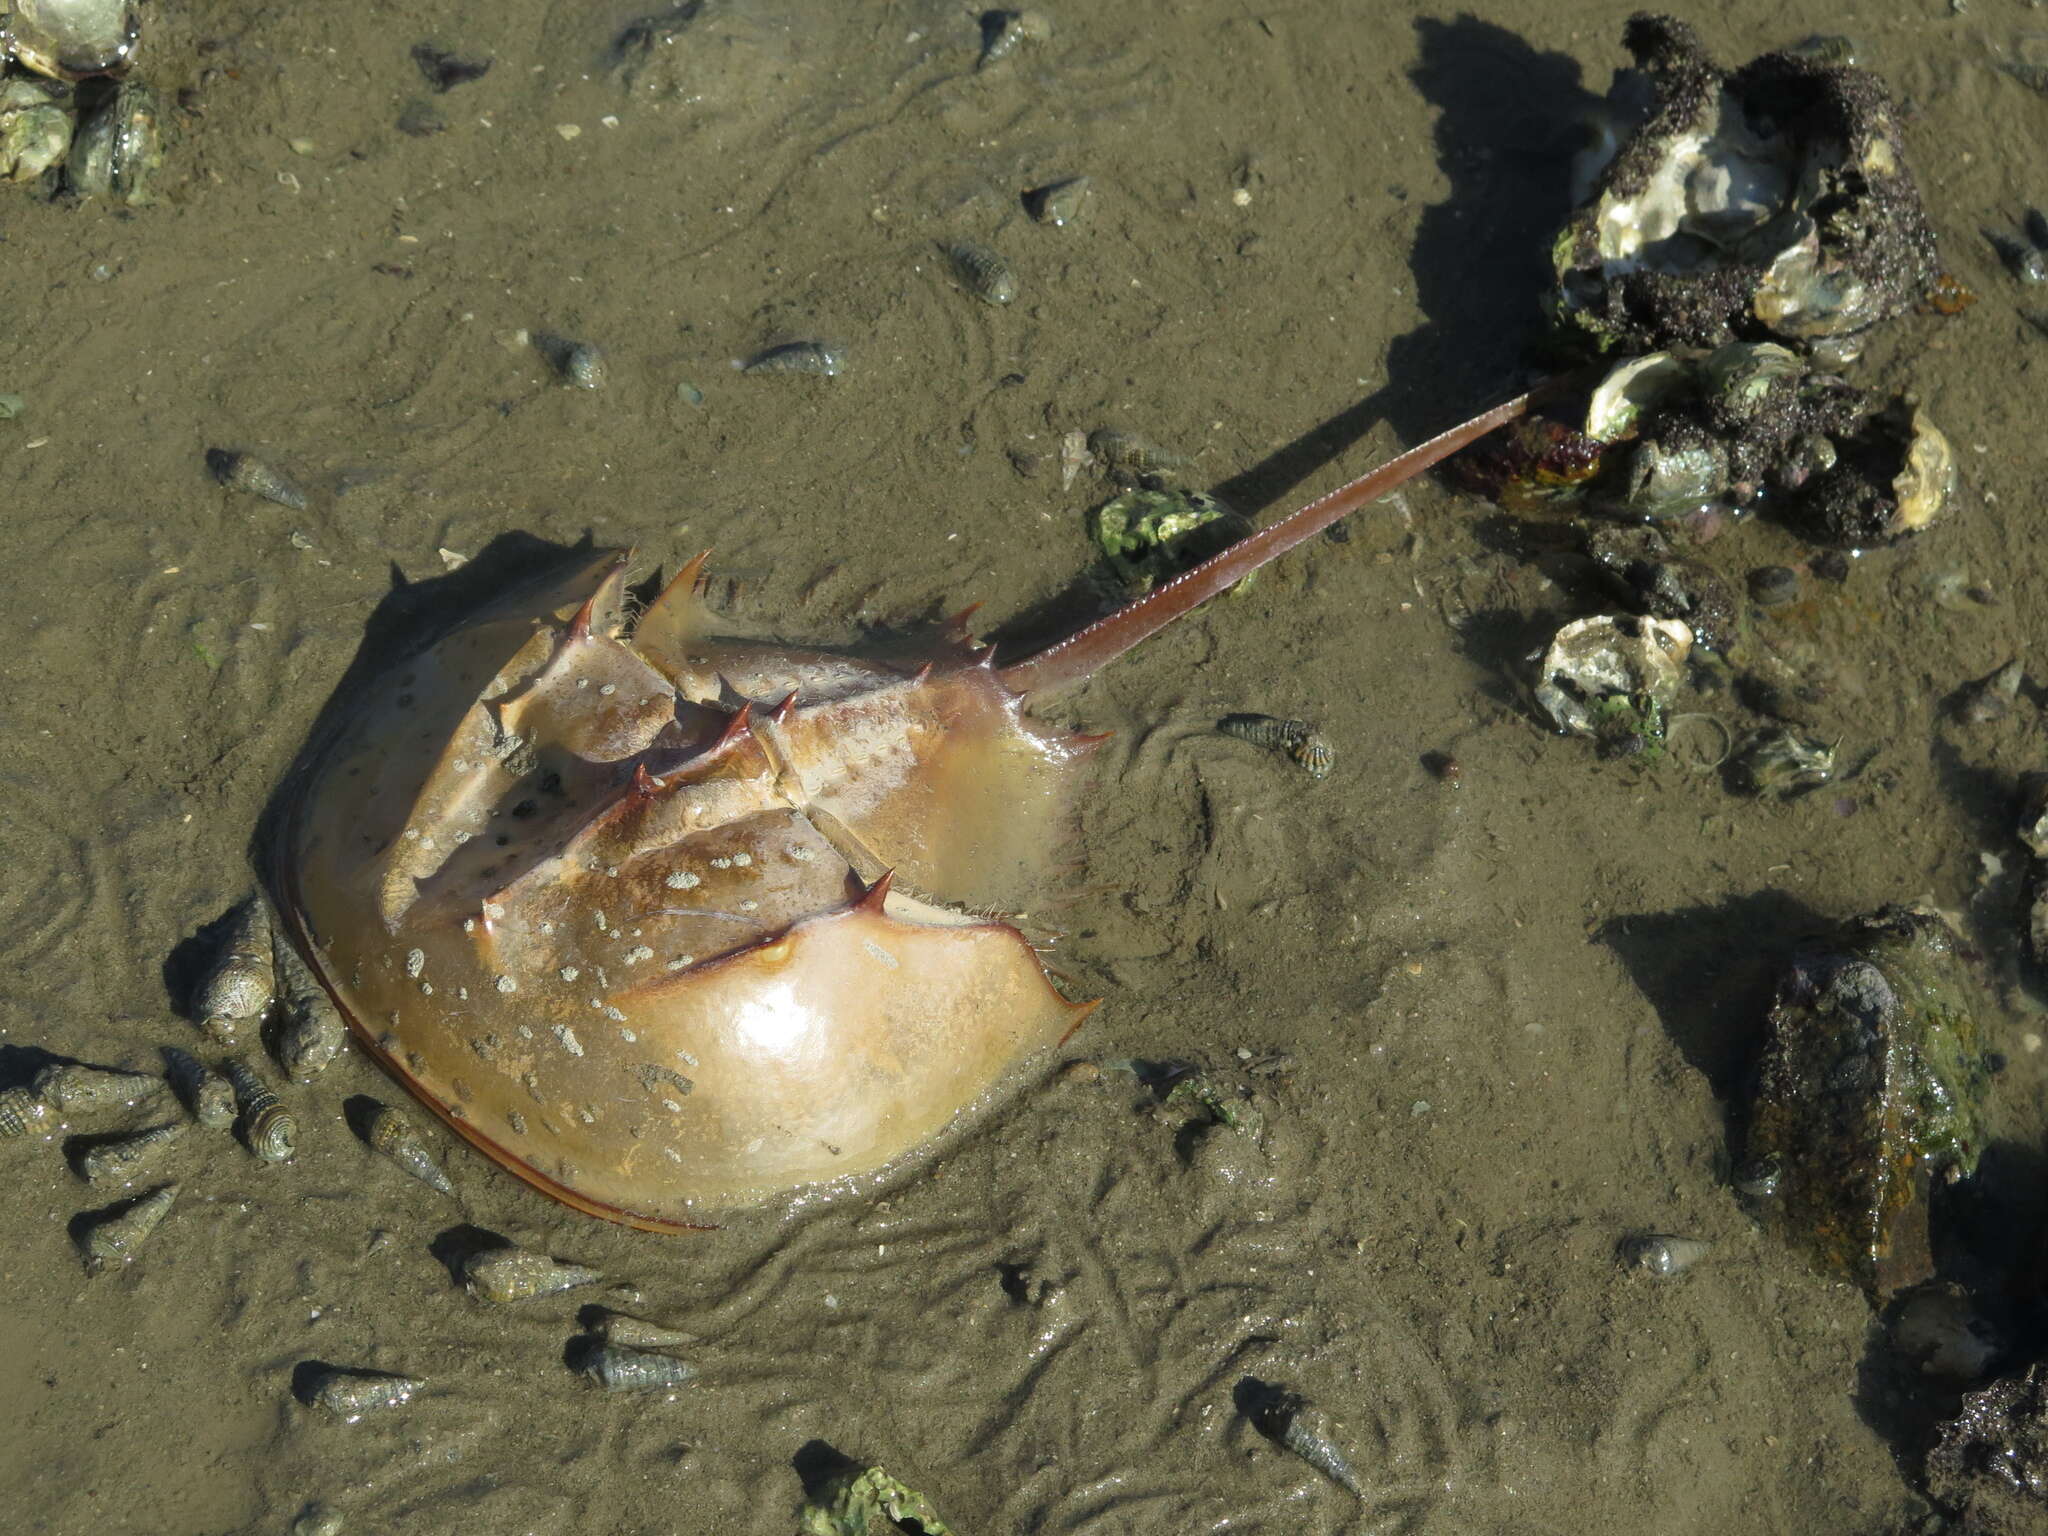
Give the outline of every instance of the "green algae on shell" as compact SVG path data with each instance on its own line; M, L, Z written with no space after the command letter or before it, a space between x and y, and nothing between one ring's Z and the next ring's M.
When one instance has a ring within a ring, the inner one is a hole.
M939 1518L929 1498L910 1488L878 1466L837 1476L814 1498L806 1502L800 1514L800 1536L885 1536L892 1532L916 1529L928 1536L952 1536L952 1528Z
M1939 915L1924 907L1894 905L1845 924L1838 934L1798 954L1779 984L1750 1113L1747 1166L1775 1171L1775 1220L1827 1270L1854 1281L1878 1301L1930 1275L1927 1198L1933 1183L1954 1181L1973 1172L1983 1143L1977 1103L1986 1075L1951 936Z
M1138 489L1123 493L1096 510L1090 521L1095 541L1127 589L1142 592L1216 554L1252 531L1249 521L1212 496L1196 492Z

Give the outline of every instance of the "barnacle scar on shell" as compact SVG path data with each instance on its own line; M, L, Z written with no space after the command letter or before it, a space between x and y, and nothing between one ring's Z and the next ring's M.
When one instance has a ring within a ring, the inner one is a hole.
M1490 410L1296 512L1036 654L1002 667L955 628L934 652L912 661L718 635L693 561L635 618L628 613L625 553L607 552L542 586L504 595L334 708L278 798L263 841L280 921L373 1056L461 1135L526 1181L579 1209L655 1231L705 1225L724 1212L822 1192L933 1146L1011 1088L1095 1006L1061 996L1022 931L975 913L1013 909L1064 842L1092 743L1033 721L1031 703L1076 682L1253 570L1524 411L1526 396Z

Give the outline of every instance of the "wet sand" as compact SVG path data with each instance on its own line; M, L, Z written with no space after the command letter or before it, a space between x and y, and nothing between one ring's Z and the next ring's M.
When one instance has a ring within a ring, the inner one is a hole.
M1948 521L1769 618L1774 640L1828 682L1821 722L1857 775L1790 803L1734 798L1716 774L1602 761L1531 719L1527 653L1577 603L1480 503L1421 484L1148 644L1053 711L1113 737L1082 819L1088 872L1044 908L1077 991L1107 998L1067 1053L1110 1065L1094 1082L1051 1075L931 1165L878 1194L681 1238L640 1235L571 1214L438 1135L459 1206L377 1162L342 1123L345 1100L397 1092L355 1053L294 1094L304 1150L279 1168L196 1130L176 1153L180 1206L126 1271L87 1280L65 1227L100 1203L48 1141L1 1141L0 1478L11 1529L53 1533L281 1531L316 1498L374 1532L788 1532L819 1444L901 1475L963 1532L1893 1532L1918 1515L1909 1427L1930 1405L1895 1395L1863 1296L1757 1232L1727 1187L1727 1120L1786 939L1808 924L1923 895L1964 916L1996 1079L1988 1167L2016 1221L2036 1218L2046 1112L2040 991L2021 974L2011 785L2046 762L2033 694L2002 722L1963 727L1942 706L1957 685L2042 650L2043 336L1977 230L2048 198L2043 99L1992 65L2020 22L1986 8L1845 21L1896 95L1947 266L1984 297L1958 320L1902 319L1857 367L1859 383L1918 392L1962 455L1965 488ZM0 199L0 387L28 404L1 432L8 728L0 740L0 1085L54 1055L144 1068L195 1033L172 1009L193 936L251 887L250 836L376 614L415 619L454 555L506 554L505 537L637 546L649 572L708 548L734 625L837 644L981 603L992 633L1042 632L1088 590L1090 481L1061 489L1060 435L1116 425L1194 456L1194 480L1269 518L1515 388L1564 194L1572 114L1620 62L1621 7L1382 15L1335 3L1055 11L1056 35L980 72L971 7L710 3L627 81L605 59L634 6L183 8L153 17L146 73L180 108L161 205L129 212ZM479 1229L598 1266L701 1338L702 1379L666 1400L603 1396L564 1364L582 1295L493 1309L456 1289L447 1262ZM1270 1119L1266 1154L1196 1137L1113 1064L1165 1059L1241 1074ZM1361 1502L1260 1437L1239 1409L1259 1382L1298 1388L1345 1425ZM405 1371L430 1385L408 1408L343 1426L293 1399L306 1360ZM1316 720L1339 754L1325 782L1207 727L1240 709ZM1730 63L1844 18L1747 3L1700 26ZM304 512L225 491L204 470L208 447L257 452L308 488ZM1614 1243L1644 1229L1711 1238L1712 1257L1669 1285L1621 1272ZM961 237L1003 249L1021 292L1000 310L964 296L939 253ZM798 336L844 347L840 378L740 376L730 361ZM546 331L603 347L608 387L565 388L527 338ZM495 60L484 78L436 95L407 54L425 39ZM1725 570L1805 558L1782 530L1745 522L1713 545ZM1032 224L1018 194L1084 172L1095 192L1071 228ZM395 126L416 100L446 122L423 138ZM1455 753L1455 790L1423 762Z

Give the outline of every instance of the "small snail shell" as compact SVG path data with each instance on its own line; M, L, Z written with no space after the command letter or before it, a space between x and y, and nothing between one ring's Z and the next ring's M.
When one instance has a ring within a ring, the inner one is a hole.
M1162 447L1140 436L1117 428L1103 427L1088 433L1086 446L1111 473L1132 476L1143 474L1170 474L1187 466L1188 460L1182 455Z
M96 1184L128 1181L155 1159L184 1133L186 1124L178 1120L95 1145L78 1154L76 1164L78 1173L89 1182Z
M1620 1248L1623 1264L1661 1278L1671 1278L1683 1273L1710 1251L1712 1244L1706 1240L1666 1234L1647 1234L1626 1239Z
M265 1162L281 1162L293 1157L297 1132L296 1119L262 1080L242 1061L230 1059L222 1065L241 1109L243 1138L253 1154Z
M155 1075L66 1063L47 1066L40 1071L34 1081L35 1093L58 1111L86 1111L128 1105L165 1089L165 1081Z
M472 1254L464 1265L464 1280L472 1295L501 1305L544 1296L595 1283L604 1278L600 1271L582 1266L562 1263L548 1257L511 1246Z
M641 1318L599 1307L588 1309L585 1320L593 1335L604 1344L644 1350L664 1350L699 1343L699 1336L687 1331L669 1327Z
M330 1368L316 1374L305 1399L327 1410L348 1423L356 1422L369 1412L401 1406L426 1384L424 1380L394 1373Z
M563 354L559 366L563 379L572 386L585 389L598 389L605 386L609 378L608 364L600 349L590 343L578 342L570 345Z
M221 485L250 493L292 510L302 510L308 505L304 493L288 478L272 466L247 453L214 448L206 451L207 468Z
M18 1137L43 1127L50 1120L51 1108L31 1088L16 1086L0 1091L0 1137Z
M649 1323L645 1317L632 1317L627 1313L616 1313L607 1307L590 1307L586 1313L586 1324L601 1343L613 1343L629 1350L674 1350L698 1341L698 1335L659 1323Z
M221 951L201 982L194 999L194 1010L208 1034L223 1044L232 1043L243 1025L261 1016L274 998L275 984L270 913L261 894L248 897L232 912Z
M1314 779L1325 778L1334 764L1334 747L1308 722L1296 719L1281 719L1253 714L1238 714L1225 717L1217 727L1223 733L1253 744L1281 749Z
M224 1129L232 1124L236 1116L235 1094L227 1080L188 1052L176 1047L165 1047L164 1052L168 1077L173 1089L197 1121L208 1129Z
M114 1214L97 1220L87 1226L78 1240L87 1273L96 1275L111 1266L126 1263L167 1214L175 1200L179 1186L171 1182Z
M273 928L273 962L277 996L285 1019L278 1041L278 1059L292 1079L305 1083L325 1069L336 1057L346 1042L347 1028L331 997L293 946L291 939L280 929Z
M1325 1414L1294 1392L1277 1393L1254 1413L1254 1423L1260 1430L1357 1497L1364 1498L1362 1483L1339 1445L1336 1429Z
M446 1173L434 1160L404 1117L388 1106L378 1104L370 1112L365 1129L365 1140L369 1146L442 1195L454 1197L454 1188Z
M1003 255L990 247L977 242L963 241L947 247L946 255L957 278L970 295L992 305L1007 305L1016 298L1017 281L1013 267Z
M665 1354L651 1353L612 1344L602 1344L589 1349L581 1372L607 1390L614 1392L668 1389L684 1385L697 1378L699 1371L688 1363Z
M322 1501L315 1501L306 1505L290 1527L290 1536L340 1536L345 1527L345 1518L342 1512Z
M1027 10L992 10L982 14L983 47L976 65L978 71L999 62L1025 43L1044 43L1054 35L1051 18L1043 12Z

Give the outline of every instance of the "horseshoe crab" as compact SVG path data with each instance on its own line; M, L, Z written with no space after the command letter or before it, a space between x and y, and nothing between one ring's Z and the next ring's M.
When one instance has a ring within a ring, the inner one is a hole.
M461 1135L522 1178L578 1209L649 1230L681 1230L733 1209L809 1194L898 1162L1001 1093L1026 1063L1068 1036L1095 1005L1063 998L1020 929L990 916L1038 876L1062 840L1090 742L1031 721L1028 704L1083 677L1251 571L1524 410L1523 396L1417 447L1027 659L1002 667L956 623L932 655L863 655L720 636L698 592L701 555L635 616L624 591L628 554L608 551L547 586L506 595L387 675L331 736L311 747L281 800L268 877L283 924L373 1057Z

